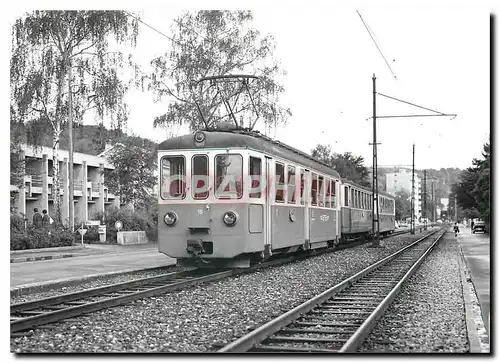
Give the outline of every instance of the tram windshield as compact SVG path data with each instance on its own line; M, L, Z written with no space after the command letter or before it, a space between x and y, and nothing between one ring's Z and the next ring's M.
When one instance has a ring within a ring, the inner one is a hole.
M243 159L241 155L237 154L220 154L215 157L215 196L220 199L238 199L242 197L243 193Z
M184 156L166 156L161 159L161 198L166 199L185 199L186 164Z

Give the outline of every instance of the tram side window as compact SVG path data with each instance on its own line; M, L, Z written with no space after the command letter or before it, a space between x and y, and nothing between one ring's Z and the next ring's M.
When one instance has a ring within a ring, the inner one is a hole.
M326 186L326 190L325 207L327 208L331 208L331 198L332 200L331 194L331 190L332 182L330 179L326 178L325 182Z
M249 173L251 181L251 189L249 195L250 198L261 198L262 186L261 181L262 173L262 162L260 158L250 157L249 162Z
M349 204L348 200L349 196L348 188L347 185L344 189L344 206L347 207L349 206Z
M276 162L275 167L275 190L276 196L275 198L276 202L284 202L284 190L285 172L284 165Z
M207 198L209 194L208 185L208 157L205 155L195 155L192 159L192 182L191 180L192 188L193 198L198 200Z
M311 195L311 205L313 205L317 206L318 200L318 176L316 173L312 173Z
M337 208L337 200L335 196L336 196L335 189L337 186L337 185L333 179L332 181L332 185L330 197L331 197L331 207L333 208Z
M166 156L161 159L161 199L184 199L185 196L186 165L184 156Z
M301 205L304 205L305 203L305 194L304 196L305 182L304 171L302 168L300 171L300 201Z
M296 182L295 181L295 167L291 166L288 166L288 174L287 187L288 185L287 199L288 203L294 204L296 203L295 192L296 187L295 186Z
M220 154L215 156L215 196L220 199L238 199L242 197L243 193L243 160L241 155L237 154Z
M320 175L318 178L318 202L320 207L324 207L325 192L325 188L324 177Z

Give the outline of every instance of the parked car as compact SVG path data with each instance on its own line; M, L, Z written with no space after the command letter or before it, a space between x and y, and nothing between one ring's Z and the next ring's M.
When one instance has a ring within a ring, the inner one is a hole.
M485 223L484 221L476 221L474 224L473 231L471 232L476 233L476 231L482 231L484 233L486 232L486 228Z

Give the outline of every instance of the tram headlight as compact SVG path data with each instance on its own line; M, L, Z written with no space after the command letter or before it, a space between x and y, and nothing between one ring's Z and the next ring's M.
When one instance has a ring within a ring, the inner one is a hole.
M165 224L169 226L173 226L176 223L177 219L177 215L173 212L170 211L165 214L164 219Z
M231 211L229 211L225 213L223 217L223 222L228 226L234 226L236 223L238 218L235 212Z

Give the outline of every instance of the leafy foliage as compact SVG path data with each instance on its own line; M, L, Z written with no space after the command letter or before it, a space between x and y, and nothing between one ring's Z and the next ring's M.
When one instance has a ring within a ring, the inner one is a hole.
M50 227L46 228L35 228L31 225L28 225L27 229L24 228L24 219L16 214L11 214L11 227L10 250L19 250L43 248L67 246L71 246L74 240L73 235L69 229L59 227L57 228Z
M117 231L115 227L115 222L119 220L123 223L122 231L145 231L149 240L156 241L158 233L157 228L157 216L151 213L147 214L143 212L133 211L115 208L107 211L104 215L100 214L96 215L96 219L104 220L106 225L106 235L107 242L117 242Z
M318 144L311 152L313 157L326 163L336 170L342 177L350 180L363 186L371 186L369 179L370 174L367 168L363 165L364 161L364 158L360 156L355 156L350 152L346 152L342 154L338 153L332 153L330 145L322 145Z
M156 144L148 146L141 142L142 139L133 137L122 140L123 142L115 146L108 156L108 160L115 166L114 170L108 173L105 177L109 190L120 197L120 201L125 204L132 204L135 208L142 209L146 209L153 189L156 184L157 179L154 173L156 169Z
M479 214L488 224L490 220L490 178L491 153L490 144L486 143L483 147L482 155L484 159L473 159L472 163L473 165L461 173L458 183L453 185L451 196L457 198L457 203L463 211L464 217L473 218Z
M396 192L395 199L395 216L396 220L403 220L407 218L411 217L411 198L409 194L403 190L400 190Z
M158 100L168 96L171 101L166 113L155 118L154 126L166 126L188 124L192 130L213 125L215 122L227 120L228 116L227 109L228 104L243 125L246 117L249 124L256 115L249 111L255 108L267 126L284 123L291 114L290 109L284 109L279 106L279 96L285 90L276 78L285 73L273 58L275 43L271 36L262 37L258 31L249 27L254 15L249 11L200 11L196 13L185 13L175 20L172 38L172 51L152 60L153 71L150 76L150 89L154 91ZM247 84L228 82L204 84L196 84L202 77L231 74L250 74L260 77L260 81L253 81ZM223 94L231 101L226 105L221 98ZM206 121L206 124L200 116L200 111Z
M50 131L52 135L53 160L55 221L60 223L59 168L58 158L60 134L66 127L70 116L77 122L81 122L86 111L93 109L100 120L106 117L119 125L126 121L127 111L123 98L127 88L119 79L118 70L131 63L129 59L125 60L121 52L108 52L111 35L114 35L114 42L123 43L129 40L134 44L137 34L137 19L130 19L124 11L35 11L18 19L12 29L13 42L10 68L11 88L11 120L27 124L28 142L39 146L41 138Z

